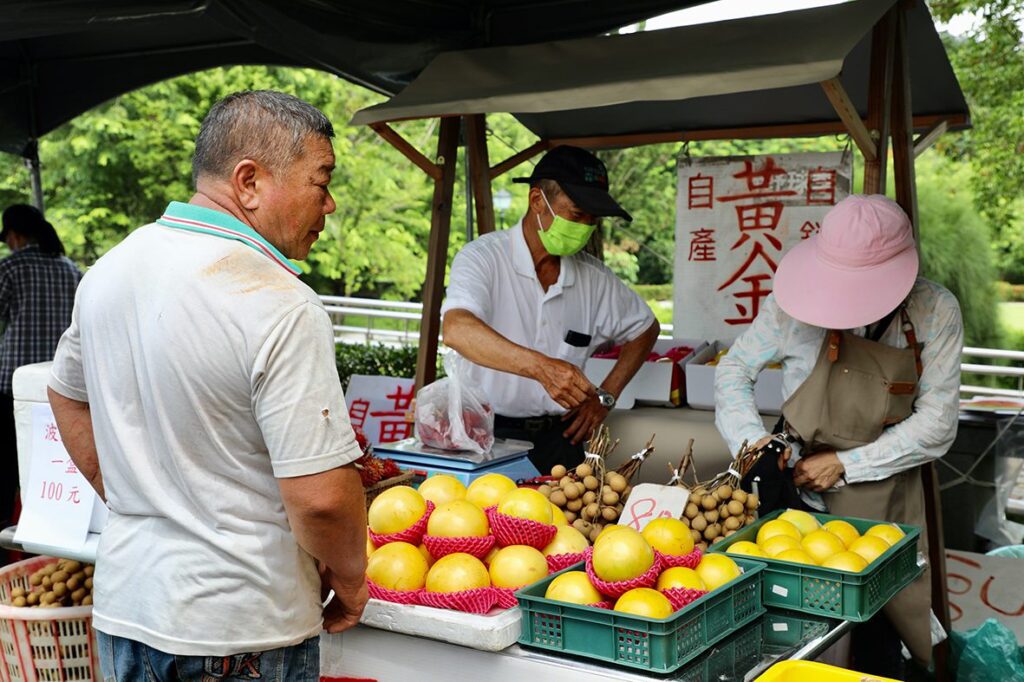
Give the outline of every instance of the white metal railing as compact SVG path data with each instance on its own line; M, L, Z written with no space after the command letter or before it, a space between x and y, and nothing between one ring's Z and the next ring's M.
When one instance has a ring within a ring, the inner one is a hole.
M422 307L421 303L334 296L320 296L331 318L337 343L368 342L375 341L408 344L418 343ZM961 364L961 372L979 375L1010 377L1016 379L1017 389L1009 389L963 384L960 392L964 394L1024 398L1024 351L966 347L963 350L963 358L983 358L1008 361L1017 365L989 365L967 362ZM673 324L661 323L661 338L672 338ZM386 326L382 327L375 324L385 320L392 321Z

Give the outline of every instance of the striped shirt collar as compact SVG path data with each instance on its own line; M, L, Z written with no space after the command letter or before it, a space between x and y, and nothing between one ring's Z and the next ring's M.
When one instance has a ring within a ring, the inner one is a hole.
M253 229L227 213L195 205L172 201L163 214L156 222L161 225L238 241L266 256L293 275L298 276L302 271L284 256L271 244Z

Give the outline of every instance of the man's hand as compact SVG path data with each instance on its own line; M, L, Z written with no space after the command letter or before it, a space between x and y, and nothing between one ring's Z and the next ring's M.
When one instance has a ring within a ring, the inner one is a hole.
M368 592L365 579L354 585L346 585L337 580L330 571L321 565L320 570L322 584L321 595L324 600L331 589L335 590L334 598L323 608L324 629L330 633L338 633L348 629L358 624L368 599Z
M533 376L545 389L553 400L568 410L573 410L580 406L591 397L596 395L596 389L579 368L572 364L562 360L547 357L536 365L533 372Z
M609 413L609 409L603 406L596 396L591 396L577 408L561 417L563 421L571 421L570 425L563 434L565 438L570 439L572 444L576 445L590 436L594 429L602 423Z
M804 487L816 492L823 492L832 488L845 472L845 468L834 451L826 451L803 457L794 467L794 484L799 487Z

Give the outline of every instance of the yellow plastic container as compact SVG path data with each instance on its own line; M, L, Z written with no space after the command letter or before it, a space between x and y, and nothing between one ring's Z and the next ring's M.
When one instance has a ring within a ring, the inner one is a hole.
M807 661L784 661L774 665L762 675L756 678L755 682L898 682L890 678L885 678L839 668L820 663Z

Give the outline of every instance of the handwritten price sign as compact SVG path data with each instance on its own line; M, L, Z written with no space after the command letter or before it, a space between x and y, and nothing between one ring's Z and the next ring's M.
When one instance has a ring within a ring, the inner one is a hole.
M14 539L29 546L77 551L84 545L96 505L103 506L98 500L94 490L77 469L64 447L51 410L47 404L36 404L32 410L32 448L28 488L22 492L24 507Z
M1019 642L1024 640L1024 583L1020 579L1020 559L988 556L966 552L947 550L947 581L952 625L956 631L964 631L979 626L988 618L994 618L1015 632Z
M683 487L652 484L638 484L632 490L619 521L620 525L627 525L640 532L650 522L658 518L679 518L685 508L690 492Z

